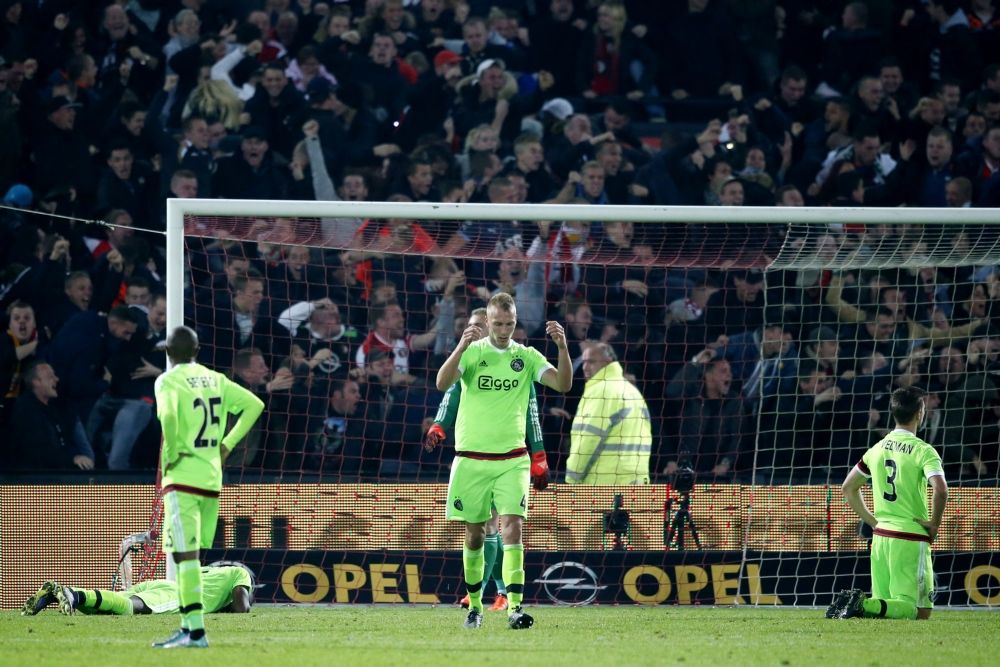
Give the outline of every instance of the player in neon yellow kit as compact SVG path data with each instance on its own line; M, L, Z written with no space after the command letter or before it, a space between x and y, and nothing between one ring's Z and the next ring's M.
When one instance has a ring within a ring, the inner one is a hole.
M198 341L196 333L188 327L176 327L167 338L167 353L173 367L157 379L155 386L157 414L162 426L161 476L164 504L164 551L172 554L177 566L177 583L182 628L167 640L152 645L157 648L208 647L204 626L201 571L198 550L212 545L216 528L222 479L222 465L227 456L252 427L264 408L262 401L252 393L221 374L197 364ZM226 431L229 415L238 415L232 430Z
M452 467L447 499L446 519L464 521L466 527L463 554L464 575L471 607L463 627L472 629L481 627L485 527L494 504L502 522L503 546L503 579L507 585L509 603L508 624L513 630L531 627L534 619L521 608L524 583L524 554L521 533L528 506L530 461L525 445L525 422L531 383L538 382L557 391L568 391L572 383L572 366L562 325L553 321L546 322L546 331L559 350L558 368L554 368L538 350L513 342L512 336L516 323L516 309L511 295L500 293L491 298L486 309L490 335L481 339L481 329L474 325L467 327L455 349L437 372L436 384L439 391L446 391L457 381L462 381L462 398L456 422L456 455Z
M89 589L78 587L62 586L53 581L47 581L22 607L21 615L35 615L54 602L58 602L61 614L71 615L78 611L84 614L103 614L126 615L177 613L180 606L176 582L165 580L151 580L138 583L124 591ZM239 565L211 566L202 568L204 613L224 612L244 613L249 611L252 605L253 580L249 570Z
M851 508L874 532L871 551L872 596L867 598L859 589L840 592L827 612L827 618L874 617L909 619L928 619L934 604L931 599L934 583L930 546L940 528L948 493L940 456L931 446L915 434L927 413L921 389L910 387L895 390L889 406L897 427L866 452L844 481L843 493ZM859 490L870 478L872 483L874 514L868 510ZM928 510L926 491L928 484L932 487L932 509Z

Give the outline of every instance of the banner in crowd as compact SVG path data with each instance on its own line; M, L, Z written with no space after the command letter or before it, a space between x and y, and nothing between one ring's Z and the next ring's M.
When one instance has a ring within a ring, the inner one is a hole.
M834 592L846 588L870 589L868 556L867 552L787 553L748 552L746 563L741 566L742 552L589 552L526 552L525 600L527 604L760 605L828 605ZM256 565L258 581L280 583L263 585L256 593L257 602L292 603L337 603L453 604L464 595L461 558L453 551L359 552L291 552L271 550L212 550L207 559L233 559ZM939 552L934 555L937 606L1000 606L1000 552ZM486 600L493 594L492 585L487 584Z

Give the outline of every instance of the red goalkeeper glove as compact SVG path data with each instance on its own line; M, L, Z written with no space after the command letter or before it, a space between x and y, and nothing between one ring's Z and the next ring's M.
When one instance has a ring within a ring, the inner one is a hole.
M543 450L531 454L531 464L530 473L531 481L535 490L541 491L547 488L549 481L549 468L547 462L546 454Z
M446 433L440 424L435 423L428 429L424 439L424 447L426 451L432 451L435 447L443 442L446 438Z

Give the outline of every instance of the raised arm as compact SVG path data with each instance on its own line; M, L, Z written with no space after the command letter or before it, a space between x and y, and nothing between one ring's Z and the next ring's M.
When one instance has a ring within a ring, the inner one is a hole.
M470 325L464 331L456 347L439 369L436 376L436 386L439 391L446 391L461 377L460 361L463 354L470 344L481 337L481 330L478 326Z
M540 382L544 385L561 393L568 392L572 385L573 375L572 361L569 356L567 344L563 327L557 322L549 320L546 324L546 332L556 344L558 351L558 364L556 369L549 368L541 375Z

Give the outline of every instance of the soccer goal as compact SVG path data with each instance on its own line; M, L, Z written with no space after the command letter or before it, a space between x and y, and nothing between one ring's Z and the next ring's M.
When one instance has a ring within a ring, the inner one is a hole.
M258 601L325 603L378 602L454 603L462 596L461 527L443 520L453 435L431 452L422 443L442 399L433 377L475 309L500 290L514 295L520 324L514 336L555 361L555 347L543 336L546 319L565 325L575 368L574 387L566 396L539 389L539 419L552 477L548 490L531 492L525 538L527 603L754 604L825 605L839 588L868 587L867 537L841 496L840 483L864 451L892 429L887 397L898 387L917 385L927 390L929 413L921 434L942 455L951 491L943 529L934 546L939 605L991 606L1000 603L997 372L999 368L1000 230L996 211L977 209L887 209L660 207L168 200L168 328L185 322L199 330L204 362L254 388L268 404L264 418L228 462L217 544L210 557L239 560L259 572ZM585 381L582 354L600 343L645 398L654 442L629 456L577 436L587 428L578 408ZM620 483L615 456L635 470L636 455L647 474L632 484Z

